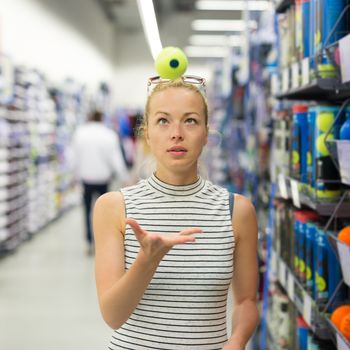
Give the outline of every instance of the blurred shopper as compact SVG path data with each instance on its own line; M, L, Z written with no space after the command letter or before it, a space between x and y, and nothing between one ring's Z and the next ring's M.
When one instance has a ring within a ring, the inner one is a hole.
M88 245L88 253L92 255L93 249L93 239L91 225L91 209L94 198L107 192L113 178L117 176L117 180L125 181L127 177L127 171L120 147L119 139L116 133L112 130L103 125L103 116L102 112L95 110L90 114L88 122L77 129L73 138L72 150L73 152L73 164L77 175L82 184L86 227L86 238Z

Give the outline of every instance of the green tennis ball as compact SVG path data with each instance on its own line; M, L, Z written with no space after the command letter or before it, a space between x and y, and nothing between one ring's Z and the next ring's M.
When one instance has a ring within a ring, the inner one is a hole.
M322 134L320 135L319 135L316 141L316 146L318 153L323 156L328 156L329 154L329 152L326 146L325 142L325 138L326 134ZM329 140L334 139L334 135L333 134L329 134L328 137Z
M166 79L175 79L183 75L187 68L188 62L187 58L183 51L176 47L165 47L160 53L157 57L155 61L155 67L157 72L161 78Z
M334 121L334 114L331 112L322 112L318 114L316 122L317 128L323 132L326 132L331 126Z

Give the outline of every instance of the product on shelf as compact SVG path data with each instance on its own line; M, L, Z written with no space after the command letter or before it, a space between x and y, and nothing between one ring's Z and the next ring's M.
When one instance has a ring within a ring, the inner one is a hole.
M350 342L350 313L348 313L348 314L344 316L341 322L340 327L340 331Z
M293 113L292 136L292 142L291 140L292 148L292 155L291 174L294 178L299 180L303 183L307 183L307 152L308 146L307 119L308 105L303 105L298 104L293 106Z
M342 125L341 126L339 134L339 139L344 140L350 140L350 110L348 107L346 115L346 119Z
M340 326L343 319L347 314L350 314L350 305L341 305L334 310L331 315L331 320L336 327L336 328L340 329Z
M340 195L340 191L339 187L340 179L339 173L332 161L331 157L325 144L325 139L326 133L339 110L339 107L331 106L313 106L309 108L308 117L308 130L309 136L307 160L308 159L307 173L308 179L308 183L311 187L311 191L315 193L316 197L321 198L328 198L337 197ZM335 130L333 134L328 134L328 139L335 139L339 137ZM339 131L339 128L334 129Z
M344 228L338 233L338 239L343 242L350 246L350 226L348 226Z

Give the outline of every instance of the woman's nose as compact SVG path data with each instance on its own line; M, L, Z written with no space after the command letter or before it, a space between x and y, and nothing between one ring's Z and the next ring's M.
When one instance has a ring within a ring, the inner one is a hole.
M171 132L171 139L176 140L183 140L183 134L182 130L181 125L173 125Z

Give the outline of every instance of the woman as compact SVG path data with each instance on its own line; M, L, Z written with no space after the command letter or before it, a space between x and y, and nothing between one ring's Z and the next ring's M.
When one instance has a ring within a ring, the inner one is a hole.
M208 133L208 110L206 100L198 87L205 83L200 79L183 77L174 81L163 81L157 78L150 80L149 85L155 85L147 100L144 119L144 136L156 160L156 170L152 176L120 191L107 193L99 198L94 208L94 226L96 250L96 281L101 312L106 323L115 330L108 349L164 349L237 350L244 349L258 322L256 295L258 274L257 269L257 225L255 211L251 203L244 196L234 195L234 207L232 216L229 207L229 194L226 189L214 185L198 175L198 159L207 141ZM227 340L226 323L226 301L230 284L232 284L234 303L232 336Z

